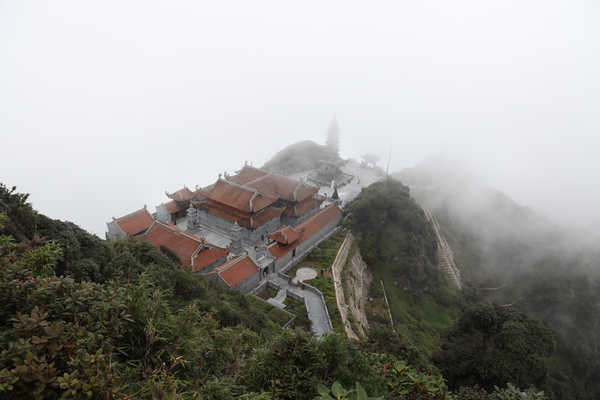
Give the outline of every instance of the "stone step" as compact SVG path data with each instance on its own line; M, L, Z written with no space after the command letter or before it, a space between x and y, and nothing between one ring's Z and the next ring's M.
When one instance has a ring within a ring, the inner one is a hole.
M273 299L276 301L280 303L283 303L285 300L287 296L287 290L285 289L280 289L277 294Z
M266 300L267 302L275 307L282 309L283 309L287 306L286 305L282 303L277 301L273 298Z

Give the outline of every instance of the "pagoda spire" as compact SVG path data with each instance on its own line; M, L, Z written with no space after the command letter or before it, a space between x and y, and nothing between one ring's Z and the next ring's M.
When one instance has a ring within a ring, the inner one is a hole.
M329 125L327 133L326 142L326 146L337 156L339 156L339 148L340 132L336 116L335 115Z

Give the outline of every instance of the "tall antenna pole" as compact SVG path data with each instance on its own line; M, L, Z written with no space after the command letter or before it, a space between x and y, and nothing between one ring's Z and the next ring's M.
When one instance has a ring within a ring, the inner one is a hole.
M392 150L391 145L390 147L388 157L388 159L386 171L386 187L387 187L389 180L389 170L391 158L391 154Z
M388 158L388 162L387 164L386 175L390 176L389 175L389 170L391 158L391 153L392 151L391 146L389 151Z

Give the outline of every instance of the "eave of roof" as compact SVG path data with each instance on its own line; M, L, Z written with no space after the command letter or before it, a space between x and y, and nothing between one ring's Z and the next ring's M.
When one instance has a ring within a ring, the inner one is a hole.
M198 272L208 267L222 258L227 256L230 250L228 249L223 249L216 247L209 247L201 250L193 257L193 261L192 272Z
M234 288L254 274L259 271L259 268L249 256L245 254L245 256L236 257L214 270L229 287Z
M287 245L276 242L270 245L268 249L271 255L276 259L283 257L285 255L297 247L303 242L319 232L328 224L332 222L336 218L341 217L342 213L340 209L335 205L329 205L305 220L294 228L300 235L299 239Z
M139 210L138 210L119 218L115 219L115 223L129 236L137 235L143 232L149 228L152 224L154 220L145 207Z
M193 197L194 193L190 191L187 187L183 186L185 187L171 194L167 193L166 194L168 197L175 201L181 202L188 201Z
M298 240L300 237L301 232L298 231L288 226L282 226L281 228L269 234L268 237L275 241L284 245L290 244Z
M137 240L150 243L158 249L163 246L174 252L179 258L184 266L192 268L192 258L199 249L206 246L206 243L200 238L194 235L184 232L173 225L163 223L155 220L151 227L142 235L136 237Z

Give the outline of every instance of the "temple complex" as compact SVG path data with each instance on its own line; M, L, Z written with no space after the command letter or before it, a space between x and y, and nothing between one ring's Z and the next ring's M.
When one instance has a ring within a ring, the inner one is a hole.
M175 224L187 215L187 209L189 208L190 202L194 195L194 193L184 186L183 188L171 194L165 191L165 194L172 200L166 203L163 203L156 207L156 214L158 219L164 222Z
M318 164L317 168L308 174L307 178L310 182L320 186L331 186L334 181L337 186L343 186L351 182L354 176L343 172L341 165L344 162L334 162L325 160L321 160Z
M304 179L297 180L263 171L247 164L234 175L223 174L211 185L193 191L186 187L172 193L165 192L170 201L157 205L155 213L151 215L145 207L108 223L107 239L111 240L130 237L151 244L185 268L209 278L230 288L246 292L251 291L271 275L288 269L334 231L341 219L342 213L335 203L324 206L325 197L318 194L319 188L306 183Z
M224 249L212 246L207 243L201 238L183 231L172 225L166 224L155 220L143 235L136 236L136 240L150 243L162 252L171 253L177 256L180 265L194 272L201 272L206 273L225 262L229 253L229 249Z
M216 183L205 189L197 190L190 202L188 211L187 230L194 233L213 232L226 238L230 237L235 224L240 225L243 244L249 248L265 242L268 234L276 230L282 225L296 225L318 211L325 197L318 195L318 188L286 177L267 173L259 169L246 165L234 176L220 176Z
M209 273L208 277L213 279L218 283L222 284L229 288L244 292L248 292L252 290L260 283L261 279L260 269L251 257L246 254L246 255L235 257L231 259L226 263L216 268Z
M273 271L280 271L289 269L289 266L295 263L295 259L304 256L324 239L334 231L341 221L342 217L342 212L334 203L325 207L295 227L284 226L269 235L269 238L273 241L266 246L270 256L273 258Z

